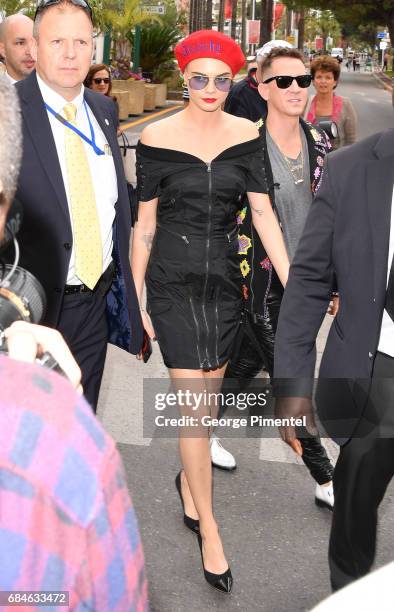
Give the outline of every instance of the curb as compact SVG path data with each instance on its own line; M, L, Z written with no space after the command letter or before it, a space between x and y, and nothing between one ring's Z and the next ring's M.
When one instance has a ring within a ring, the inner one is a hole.
M383 79L380 77L379 73L377 73L373 72L372 74L375 80L379 82L383 87L386 90L390 92L393 92L393 85L388 83Z

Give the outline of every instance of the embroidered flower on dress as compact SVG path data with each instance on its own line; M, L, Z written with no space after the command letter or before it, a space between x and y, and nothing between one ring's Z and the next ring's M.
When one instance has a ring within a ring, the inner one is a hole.
M242 289L243 297L244 300L248 300L249 295L249 291L247 286L246 285L242 285Z
M244 208L237 212L237 224L240 225L242 224L246 216L247 208L248 207L244 207Z
M320 168L318 167L317 167L314 172L314 176L316 179L320 176L321 172Z
M268 271L272 270L272 265L270 259L267 257L261 261L260 264L263 269Z
M323 158L320 156L318 156L317 159L317 163L321 166L323 166L324 162Z
M252 244L251 240L248 236L244 235L239 235L238 239L239 241L239 247L238 254L241 255L247 255L247 252L249 248L251 248Z
M240 264L240 269L242 274L244 278L250 273L250 267L246 259L243 259Z

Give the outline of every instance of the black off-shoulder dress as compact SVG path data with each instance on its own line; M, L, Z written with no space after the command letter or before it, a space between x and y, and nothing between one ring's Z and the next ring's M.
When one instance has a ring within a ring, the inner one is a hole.
M242 304L242 276L239 263L237 215L245 204L244 194L248 192L268 193L264 167L264 153L260 137L228 148L208 164L191 154L175 150L150 146L139 143L137 147L137 170L139 201L146 202L158 196L157 227L146 272L147 306L166 367L171 368L214 370L227 362L239 323Z

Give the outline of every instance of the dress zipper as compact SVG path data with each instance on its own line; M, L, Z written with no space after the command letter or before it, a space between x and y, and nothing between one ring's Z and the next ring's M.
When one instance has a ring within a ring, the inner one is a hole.
M205 305L207 290L209 271L209 259L210 241L211 221L212 199L212 182L211 163L207 163L208 182L209 190L209 197L208 220L208 226L206 248L206 276L203 297L202 306L202 310L206 327L207 332L206 345L206 356L207 368L213 368L209 360L208 346L209 336L209 328L206 314Z
M218 326L218 297L216 293L215 300L215 318L216 334L215 345L215 349L216 367L219 367L218 346L219 327Z
M197 317L196 316L195 310L192 298L192 296L189 296L189 299L193 317L196 328L197 336L197 348L198 358L200 365L201 369L203 369L204 365L202 362L201 358L200 345L200 329Z
M174 231L170 230L165 227L161 226L158 222L157 224L157 228L158 227L162 230L167 232L175 236L180 238L187 244L189 244L189 241L186 235L182 235Z

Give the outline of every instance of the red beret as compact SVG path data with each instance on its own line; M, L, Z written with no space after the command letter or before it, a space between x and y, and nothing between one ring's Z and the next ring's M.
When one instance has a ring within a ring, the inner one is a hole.
M231 38L223 33L212 30L201 30L193 33L184 39L176 45L174 52L180 68L182 72L190 61L199 58L211 58L220 60L227 64L231 69L234 76L245 65L245 57L239 45Z

